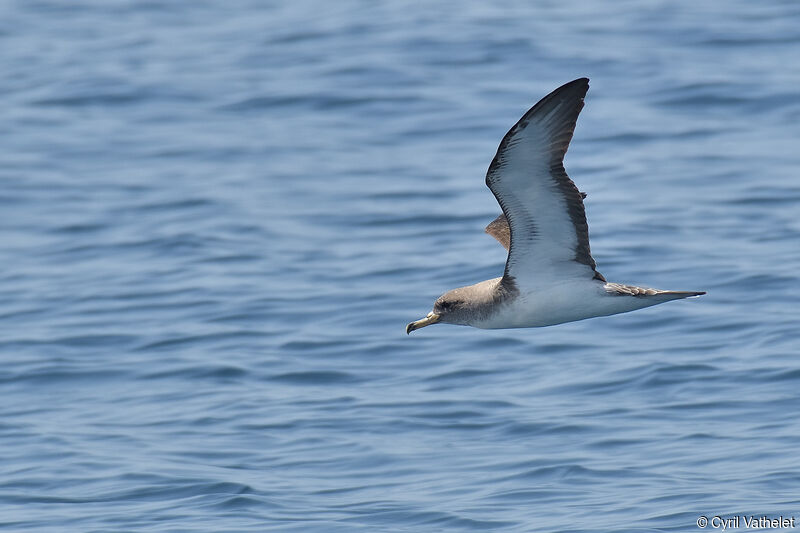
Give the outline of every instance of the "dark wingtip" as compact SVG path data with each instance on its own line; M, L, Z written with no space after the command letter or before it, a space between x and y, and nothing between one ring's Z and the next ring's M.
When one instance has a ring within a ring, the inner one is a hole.
M565 88L571 86L583 86L587 88L588 88L590 79L586 77L582 77L577 79L576 79L563 85L562 88Z
M556 89L550 94L553 95L564 93L571 91L578 91L582 94L581 99L588 92L589 84L589 78L583 77L566 83Z

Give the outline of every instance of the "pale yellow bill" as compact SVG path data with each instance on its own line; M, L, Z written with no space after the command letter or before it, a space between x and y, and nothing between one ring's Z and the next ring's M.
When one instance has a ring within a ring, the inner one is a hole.
M417 329L439 322L441 316L431 312L424 318L414 322L408 324L406 328L407 334Z

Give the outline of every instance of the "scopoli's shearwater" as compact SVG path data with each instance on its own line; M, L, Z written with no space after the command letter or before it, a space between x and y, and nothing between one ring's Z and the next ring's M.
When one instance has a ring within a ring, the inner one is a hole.
M500 204L503 213L486 227L486 232L495 238L509 251L503 276L446 292L436 300L433 311L424 318L407 325L406 333L438 322L473 326L485 329L539 327L626 312L678 299L702 295L706 292L660 290L607 282L597 270L590 252L588 229L583 202L585 194L580 192L565 172L563 161L589 86L587 78L580 78L564 85L543 98L518 121L503 138L487 172L486 183Z

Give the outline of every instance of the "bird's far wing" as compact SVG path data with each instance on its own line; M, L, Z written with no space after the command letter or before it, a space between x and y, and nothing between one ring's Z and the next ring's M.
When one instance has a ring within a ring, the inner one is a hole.
M504 283L523 282L528 286L573 277L603 278L595 269L595 263L590 252L588 230L582 195L567 175L563 165L563 159L573 134L577 118L583 106L583 99L588 89L588 79L581 78L564 85L543 98L520 119L503 138L487 173L486 182L500 205L510 230L510 245L504 276ZM501 223L496 219L486 230L495 237ZM488 228L497 222L494 231Z
M485 232L493 237L508 251L510 247L510 229L505 215L501 213L498 217L493 220L490 224L485 227Z

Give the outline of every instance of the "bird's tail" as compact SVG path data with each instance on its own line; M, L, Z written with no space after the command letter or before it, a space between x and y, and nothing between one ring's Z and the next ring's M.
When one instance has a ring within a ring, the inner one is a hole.
M613 294L624 296L632 296L642 298L651 299L655 301L662 302L698 296L706 294L706 291L679 291L663 290L613 283L606 283L605 286L606 291Z
M662 291L659 291L652 297L664 302L669 301L700 296L707 293L704 291L673 291L666 290Z

